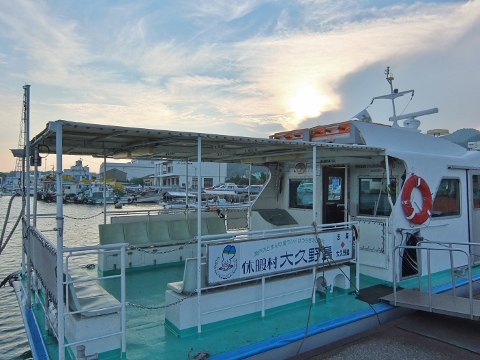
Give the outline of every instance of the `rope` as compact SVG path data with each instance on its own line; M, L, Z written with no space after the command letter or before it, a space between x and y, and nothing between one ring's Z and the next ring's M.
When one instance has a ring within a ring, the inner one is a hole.
M180 250L181 250L187 245L194 243L196 243L196 237L188 242L182 245L179 245L179 247L170 249L168 250L160 251L156 250L159 248L157 248L153 250L147 250L144 248L138 247L134 245L130 244L128 244L128 248L131 249L150 254L165 254Z
M321 242L321 240L318 236L317 224L313 221L312 225L314 229L315 235L319 248L319 253L323 251L323 261L326 259L330 266L336 266L355 289L357 294L367 303L375 314L377 318L379 325L381 325L381 321L378 314L372 305L367 302L363 297L350 277L348 277L337 262L333 258L331 252L327 251ZM297 350L296 356L298 355L308 334L308 329L311 315L311 311L313 304L313 300L315 284L312 288L312 295L310 299L310 304L304 336ZM354 228L354 244L357 240L358 234L356 228ZM319 255L317 261L317 266L319 265L320 257ZM314 278L314 283L316 280ZM359 276L359 274L356 275Z
M8 207L2 232L0 240L0 256L9 241L13 235L23 215L23 211L24 207L22 205L22 209L10 233L4 243L4 237L6 230L6 228L8 221L13 200L18 194L14 194L10 199Z
M406 109L409 105L413 98L414 94L414 93L413 91L410 99L402 111L399 115L402 115Z
M94 218L103 214L105 212L101 211L100 213L91 216L85 217L76 217L65 215L63 216L66 218L72 219L75 220L86 220Z
M209 358L211 354L204 350L197 353L197 355L196 353L192 359L191 354L193 350L193 348L190 348L190 350L188 354L188 359L191 360L204 360Z
M128 305L130 305L136 308L143 310L151 310L164 309L180 303L193 296L197 293L195 290L194 292L188 293L187 296L172 303L163 305L155 306L147 306L133 303L129 302Z
M296 355L298 355L308 334L308 329L310 321L311 316L311 312L313 305L313 298L315 295L314 293L315 289L316 275L313 280L313 284L312 289L309 305L309 309L308 313L306 326L305 328L305 332L301 342L297 350ZM318 254L316 267L318 267L320 260L320 253L322 252L324 253L323 260L324 262L325 258L325 248L318 237L317 227L315 222L313 222L312 225L314 229L316 241L317 241L319 248L318 247L319 254Z

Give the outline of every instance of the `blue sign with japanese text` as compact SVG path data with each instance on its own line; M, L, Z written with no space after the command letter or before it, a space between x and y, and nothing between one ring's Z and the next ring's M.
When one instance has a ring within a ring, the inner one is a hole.
M208 275L207 284L216 284L249 278L265 276L276 273L288 272L293 270L311 267L317 265L331 265L335 263L353 259L353 251L352 230L343 230L315 233L288 237L235 241L219 244L208 244L207 259Z

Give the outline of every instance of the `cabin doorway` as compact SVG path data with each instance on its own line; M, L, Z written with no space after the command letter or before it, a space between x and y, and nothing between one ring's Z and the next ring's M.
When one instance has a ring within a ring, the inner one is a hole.
M345 198L345 187L346 167L324 167L323 170L323 224L338 223L346 221L346 216L345 211L346 207Z
M469 204L470 240L473 243L480 243L480 170L468 170L469 181L468 188L470 189L469 194ZM473 255L473 262L476 264L480 263L480 245L476 246L472 246L471 252Z

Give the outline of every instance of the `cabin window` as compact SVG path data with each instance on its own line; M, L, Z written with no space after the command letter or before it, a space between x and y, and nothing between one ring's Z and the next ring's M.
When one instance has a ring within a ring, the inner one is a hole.
M432 217L440 217L460 215L460 184L459 179L447 179L443 178L436 192L435 198L433 202L432 213Z
M311 177L307 179L291 179L289 183L289 208L312 209L313 207L313 181Z
M385 178L365 177L359 178L359 215L389 216L391 212L391 207L388 199L387 186L387 182ZM396 186L397 182L395 178L391 178L390 194L393 203L395 203L397 192Z
M475 209L476 209L480 208L480 175L473 175L473 205Z
M328 189L327 200L342 200L343 196L342 188L341 183L342 185L342 178L334 176L330 176L329 178L328 176Z

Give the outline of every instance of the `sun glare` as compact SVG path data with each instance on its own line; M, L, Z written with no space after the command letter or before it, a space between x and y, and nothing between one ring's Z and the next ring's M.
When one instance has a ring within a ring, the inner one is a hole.
M325 106L330 101L326 97L319 95L317 91L312 87L304 87L299 89L293 97L290 102L290 109L294 112L296 117L298 120L303 119L309 117L315 117L320 115Z

